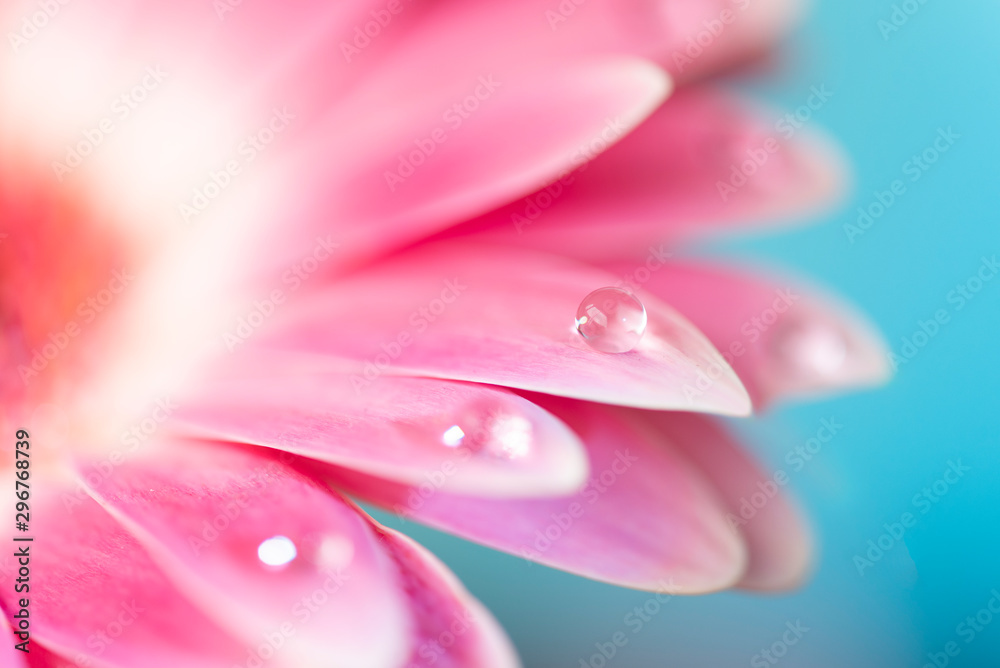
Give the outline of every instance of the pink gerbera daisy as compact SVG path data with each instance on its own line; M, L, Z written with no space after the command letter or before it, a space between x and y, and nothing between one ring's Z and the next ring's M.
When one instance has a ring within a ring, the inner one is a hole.
M782 589L802 580L811 544L796 510L713 415L742 416L777 399L877 383L888 374L880 341L858 317L810 288L678 258L680 243L716 232L800 217L833 199L841 182L837 153L805 127L778 131L745 102L699 82L715 71L762 53L795 16L792 0L695 2L346 0L267 3L236 0L18 0L0 10L9 48L0 59L0 348L4 479L18 495L15 551L0 559L3 666L290 666L511 666L518 658L497 623L429 551L359 510L353 498L547 565L627 587L692 594L728 588Z

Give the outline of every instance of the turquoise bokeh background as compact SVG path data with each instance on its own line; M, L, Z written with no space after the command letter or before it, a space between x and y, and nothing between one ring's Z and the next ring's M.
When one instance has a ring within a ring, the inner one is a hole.
M767 465L781 468L785 453L814 435L823 418L834 418L845 427L790 483L814 522L820 549L815 577L801 590L777 597L733 593L671 600L636 634L622 624L625 615L651 595L608 586L534 565L408 523L402 527L440 555L507 628L528 666L579 668L615 631L628 630L629 641L607 665L618 667L784 666L882 668L943 664L964 668L1000 666L1000 613L980 631L959 625L985 608L1000 582L1000 275L960 308L949 292L976 275L984 257L1000 256L999 169L996 162L1000 147L1000 2L986 0L907 0L917 11L898 30L883 34L878 21L890 20L894 3L883 0L818 0L802 29L789 42L781 76L741 83L760 99L791 109L805 102L813 85L824 85L834 94L809 120L839 139L854 165L855 185L843 206L814 225L711 249L789 268L839 292L869 314L896 353L941 308L950 318L886 388L827 401L782 407L764 416L748 431L748 441ZM905 512L916 515L916 524L861 575L853 559ZM849 240L844 228L898 177L908 188L864 234ZM960 138L914 183L904 173L904 164L932 144L939 129L951 128ZM776 665L754 656L780 639L787 622L809 629ZM934 503L914 501L957 460L970 469ZM941 653L953 640L960 653L953 658Z

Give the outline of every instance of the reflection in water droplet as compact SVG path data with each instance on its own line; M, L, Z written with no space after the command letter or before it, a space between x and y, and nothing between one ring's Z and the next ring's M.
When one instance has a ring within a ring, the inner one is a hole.
M584 298L577 311L576 327L579 332L590 346L598 351L612 353L623 353L632 350L639 342L646 328L647 318L645 307L639 299L626 290L613 287L607 287L593 291Z
M442 437L442 440L444 444L450 447L457 447L461 445L465 437L465 433L459 425L453 425L445 431Z
M839 371L847 359L848 343L840 329L822 321L808 321L800 320L782 324L772 337L771 344L772 351L784 365L799 373L814 375L829 376Z
M281 567L286 565L295 559L297 555L297 550L295 545L291 539L281 535L277 535L262 541L258 547L258 557L263 564L273 567Z

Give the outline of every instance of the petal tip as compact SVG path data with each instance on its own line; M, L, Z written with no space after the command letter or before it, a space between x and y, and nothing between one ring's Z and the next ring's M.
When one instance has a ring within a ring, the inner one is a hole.
M890 380L894 372L891 353L879 332L861 316L842 306L825 305L817 303L811 309L812 315L803 320L801 325L788 329L788 335L782 338L773 365L783 367L768 378L768 395L807 397L882 386Z

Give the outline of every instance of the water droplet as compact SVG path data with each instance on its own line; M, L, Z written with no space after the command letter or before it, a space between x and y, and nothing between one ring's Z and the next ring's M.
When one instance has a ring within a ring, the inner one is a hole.
M492 406L477 402L466 406L452 415L450 420L446 424L452 424L441 433L440 441L450 448L466 450L477 455L485 455L508 459L513 459L527 456L531 451L535 436L533 423L527 418L504 407Z
M782 324L779 330L775 332L771 344L772 350L781 362L796 372L814 375L829 376L840 370L847 358L848 344L841 330L826 322L813 320L797 320Z
M277 535L262 541L258 547L258 557L263 564L272 567L282 567L288 564L296 558L297 554L297 550L293 541L285 536Z
M623 353L632 350L639 342L646 328L647 318L645 307L640 300L631 293L623 289L614 287L607 287L593 291L584 298L577 311L576 327L579 332L590 346L598 351L612 353Z
M457 447L461 445L465 437L465 433L459 425L453 425L444 432L442 438L442 442L449 447Z

